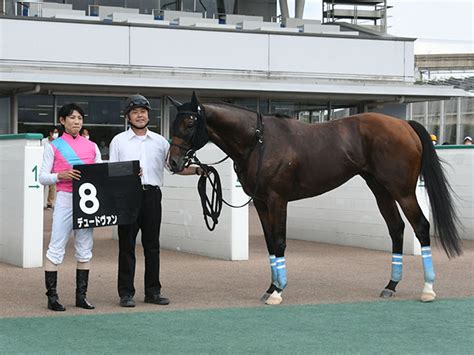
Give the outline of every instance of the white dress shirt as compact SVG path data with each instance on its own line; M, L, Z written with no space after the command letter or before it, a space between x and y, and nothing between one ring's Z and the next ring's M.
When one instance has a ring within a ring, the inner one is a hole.
M54 160L54 151L52 145L48 141L48 144L44 145L43 162L40 170L39 181L42 185L50 185L54 184L58 182L58 173L52 173L52 171ZM98 147L95 145L96 152L95 163L102 163L101 155Z
M45 139L44 137L41 141L41 145L46 148L46 146L50 145L51 143L51 142L47 136Z
M115 162L139 160L143 173L141 179L143 185L163 186L164 169L166 166L166 159L170 145L164 137L147 129L146 135L141 136L137 136L131 128L115 136L112 141L109 148L110 156L110 162Z

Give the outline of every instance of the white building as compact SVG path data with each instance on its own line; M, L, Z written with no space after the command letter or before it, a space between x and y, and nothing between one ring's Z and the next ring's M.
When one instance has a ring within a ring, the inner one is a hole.
M151 11L150 7L134 8L127 1L128 8L97 5L86 7L80 0L67 4L14 1L3 2L6 15L0 17L0 133L32 132L44 134L50 126L57 123L56 112L62 104L73 101L83 106L87 114L85 124L95 141L108 143L113 135L125 128L125 121L121 109L125 96L139 92L150 98L154 108L151 128L168 135L169 119L175 114L165 98L168 94L186 102L195 89L203 100L225 100L264 112L280 112L311 121L330 119L336 109L345 108L351 112L377 110L403 118L407 116L407 103L431 100L440 100L468 94L460 89L415 85L414 68L414 38L398 38L355 25L340 23L321 23L315 20L285 19L280 23L264 21L275 4L269 1L261 16L220 15L210 12Z

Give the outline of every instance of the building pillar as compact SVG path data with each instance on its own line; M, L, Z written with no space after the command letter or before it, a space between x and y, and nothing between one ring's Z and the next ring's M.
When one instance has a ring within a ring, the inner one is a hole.
M302 19L303 18L304 10L305 0L295 0L295 18L298 18Z
M462 113L462 99L463 98L459 97L457 99L457 110L456 114L457 118L456 131L456 137L455 144L463 144L462 140L463 138L461 135L461 127L462 121L461 123Z
M440 128L438 140L438 144L441 144L446 141L445 132L446 132L445 111L445 101L443 100L444 101L440 101Z
M10 133L13 134L17 134L18 132L18 94L14 93L13 93L10 98Z
M287 18L291 17L289 15L288 3L287 0L279 0L280 5L280 9L282 18Z

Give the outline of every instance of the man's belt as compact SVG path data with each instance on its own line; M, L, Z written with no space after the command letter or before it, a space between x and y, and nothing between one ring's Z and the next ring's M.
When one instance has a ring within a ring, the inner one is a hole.
M150 185L144 184L146 185L142 185L142 188L144 191L149 190L155 190L159 188L158 186Z

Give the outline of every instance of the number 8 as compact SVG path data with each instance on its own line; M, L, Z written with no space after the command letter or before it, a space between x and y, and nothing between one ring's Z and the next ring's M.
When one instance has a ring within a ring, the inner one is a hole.
M78 191L80 198L79 205L82 211L87 214L93 214L98 211L100 205L99 201L96 197L97 193L96 187L90 183L85 183L80 186ZM93 202L91 207L87 207L85 203L89 201ZM87 190L91 193L86 193Z

